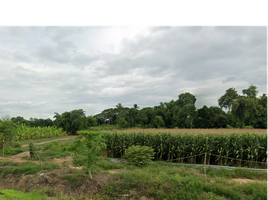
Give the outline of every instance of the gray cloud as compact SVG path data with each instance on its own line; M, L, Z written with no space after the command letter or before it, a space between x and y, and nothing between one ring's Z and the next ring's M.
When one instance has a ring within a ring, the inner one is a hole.
M217 105L217 100L229 87L235 87L239 93L251 84L257 85L260 95L267 91L267 55L266 51L267 45L266 27L112 27L0 27L0 92L0 114L15 116L52 118L54 113L80 108L85 110L87 115L96 114L119 103L129 107L136 103L141 107L158 105L159 103L177 99L179 94L185 92L190 92L197 96L197 107Z

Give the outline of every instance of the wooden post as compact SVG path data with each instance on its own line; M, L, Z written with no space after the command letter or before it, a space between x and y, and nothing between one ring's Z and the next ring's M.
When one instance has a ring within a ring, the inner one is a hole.
M205 184L207 184L206 173L206 157L207 153L205 153L204 166L205 180Z
M125 160L124 162L124 178L125 176Z

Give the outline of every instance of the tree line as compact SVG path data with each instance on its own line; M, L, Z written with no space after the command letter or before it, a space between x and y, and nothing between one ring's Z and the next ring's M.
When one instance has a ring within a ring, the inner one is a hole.
M222 128L267 128L267 95L262 93L262 96L257 97L258 91L256 86L250 85L248 89L243 89L241 95L239 95L235 88L229 88L218 100L219 106L214 106L208 107L205 105L201 108L197 109L195 105L196 100L196 96L188 92L183 93L178 95L178 99L167 102L162 102L158 105L153 107L147 107L140 109L138 105L134 103L133 107L124 107L120 102L113 108L109 108L94 116L86 116L84 111L81 109L71 111L60 114L55 112L54 121L50 119L42 119L30 118L30 120L26 120L22 117L11 118L11 120L16 123L24 123L30 126L55 126L63 128L66 132L74 133L78 130L83 130L92 126L105 125L115 125L121 128L139 127L142 128Z
M132 108L125 107L120 103L117 104L115 108L109 108L94 116L98 120L98 124L118 125L118 126L123 128L132 127L157 128L163 127L164 128L224 128L228 127L243 128L247 127L258 128L267 128L267 98L266 93L259 97L257 97L258 91L256 86L252 85L247 89L242 89L242 95L239 95L235 88L229 88L224 95L221 96L218 101L219 106L214 106L208 107L205 105L199 109L196 108L195 103L197 99L193 94L186 92L179 95L176 101L172 100L169 102L162 102L158 105L153 107L147 107L140 109L137 104L134 104Z

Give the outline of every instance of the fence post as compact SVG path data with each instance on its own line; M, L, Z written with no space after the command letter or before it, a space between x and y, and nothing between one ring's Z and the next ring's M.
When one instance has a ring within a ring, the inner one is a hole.
M125 176L125 160L124 162L124 178Z

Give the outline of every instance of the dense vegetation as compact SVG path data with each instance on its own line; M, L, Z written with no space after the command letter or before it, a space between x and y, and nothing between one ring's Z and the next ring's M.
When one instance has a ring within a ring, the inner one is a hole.
M82 109L67 111L61 114L54 112L54 122L50 119L43 119L31 118L27 120L20 116L11 118L11 121L15 123L23 123L31 127L37 127L56 126L61 128L69 133L73 134L80 130L84 130L93 126L104 125L114 125L118 128L128 128L132 127L147 128L231 128L267 128L267 95L263 93L261 97L257 97L258 91L256 86L252 85L247 89L243 89L240 96L234 88L227 89L225 94L218 99L219 106L214 106L208 107L205 105L201 108L197 109L195 106L196 98L193 94L186 92L179 95L177 100L172 100L169 102L162 102L158 105L153 107L147 107L140 109L138 105L134 104L132 108L125 107L120 103L117 104L115 108L109 108L96 115L86 116L84 111Z
M108 156L113 157L122 158L126 149L133 145L147 146L152 147L155 153L154 160L160 160L191 163L204 163L204 154L208 153L207 164L245 166L253 167L256 165L262 165L254 162L264 162L262 167L266 167L267 155L267 135L249 134L246 133L242 134L200 134L196 135L186 134L177 134L163 133L153 134L137 133L139 134L131 133L120 133L122 134L115 133L111 134L107 133L105 137L107 145ZM229 157L237 159L238 160L231 159Z
M207 167L205 172L203 166L194 166L174 163L160 162L156 162L148 164L143 167L139 167L135 165L131 165L127 162L125 176L124 174L123 163L115 162L106 157L101 157L91 166L92 170L93 180L89 179L88 173L87 162L79 160L85 160L82 155L86 156L88 153L88 146L77 142L72 139L38 145L35 143L40 157L35 161L30 160L27 162L18 163L7 161L0 161L0 174L2 186L4 186L6 190L0 190L0 199L42 199L98 199L102 200L111 199L141 199L152 198L158 200L164 199L201 200L245 199L252 200L258 199L263 200L267 199L267 172L258 170L240 169L229 170L224 168ZM73 155L73 161L76 166L84 166L81 170L70 168L71 161L67 163L57 164L53 163L54 158L64 157L63 161L66 161L66 155ZM246 182L242 184L237 183L242 180ZM18 190L27 191L26 194ZM25 141L29 143L33 141ZM42 165L38 164L42 161Z
M181 128L228 128L232 127L241 128L247 128L251 127L258 128L267 128L267 97L265 93L257 99L257 87L252 84L249 88L242 91L243 95L238 95L237 91L233 88L228 89L224 95L219 98L218 102L220 107L213 106L209 107L205 105L197 110L195 106L196 98L193 94L186 92L179 95L176 101L172 100L169 102L160 102L160 105L141 109L136 104L131 108L123 107L120 102L115 108L106 109L99 114L94 116L98 119L98 124L116 124L120 127L124 128L131 127L156 128L164 127L167 128L172 128L176 127ZM222 108L229 110L226 113Z

